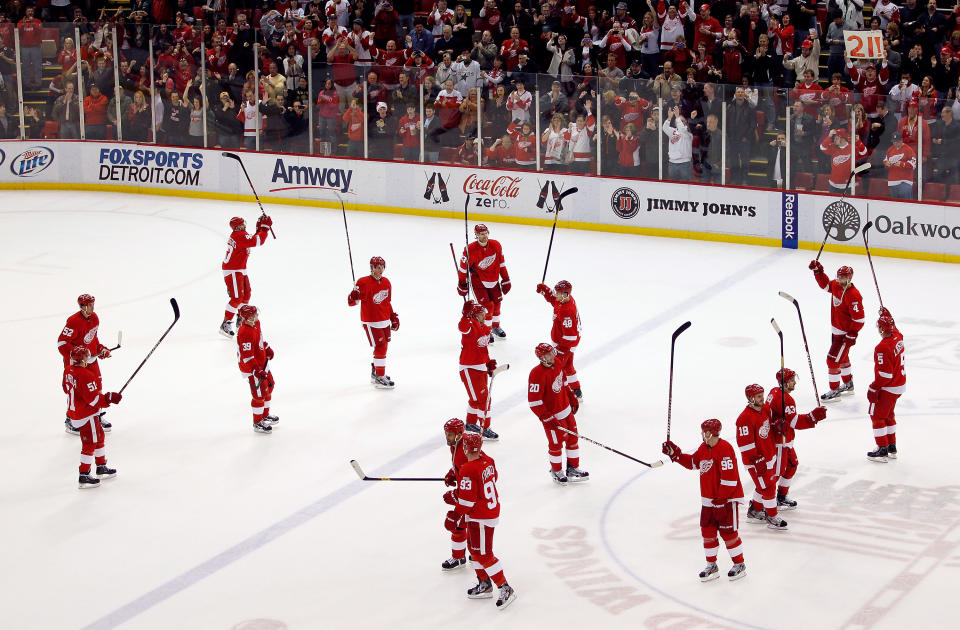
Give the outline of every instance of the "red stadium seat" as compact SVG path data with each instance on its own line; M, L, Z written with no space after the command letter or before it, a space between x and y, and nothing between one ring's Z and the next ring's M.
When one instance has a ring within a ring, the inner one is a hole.
M826 174L817 174L813 190L820 192L830 192L831 188L829 184L829 176Z
M800 190L809 190L813 187L814 179L812 173L796 173L793 178L793 188Z
M874 177L869 180L869 188L867 196L871 197L884 198L890 197L889 188L886 179Z
M42 135L42 139L57 139L59 132L59 124L55 121L46 121L43 128Z
M457 148L453 147L441 147L439 153L439 161L441 162L452 163L456 161L458 152Z
M946 200L952 203L960 204L960 184L951 184L950 188L949 186L948 196Z
M943 202L946 198L946 185L942 183L925 183L923 190L923 201Z

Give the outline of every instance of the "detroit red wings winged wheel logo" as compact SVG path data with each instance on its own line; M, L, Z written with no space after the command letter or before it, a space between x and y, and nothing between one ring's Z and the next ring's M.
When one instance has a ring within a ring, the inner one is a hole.
M481 260L478 264L478 268L484 270L491 266L497 257L496 254L491 254Z
M713 460L704 460L700 462L700 475L707 473L712 468L713 464Z
M383 289L375 294L373 298L373 302L379 305L389 297L389 289Z
M561 391L563 378L562 374L556 377L553 382L551 388L554 393L558 393Z
M765 420L760 427L758 431L759 436L764 439L768 437L770 432L770 424L769 420Z

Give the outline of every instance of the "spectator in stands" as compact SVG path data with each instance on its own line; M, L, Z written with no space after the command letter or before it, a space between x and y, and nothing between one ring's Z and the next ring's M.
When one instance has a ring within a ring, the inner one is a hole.
M541 135L541 140L543 163L543 170L550 171L565 171L564 156L566 141L566 121L562 114L553 114L547 129Z
M190 96L188 136L188 146L201 147L205 146L204 121L204 117L207 112L203 104L205 100L198 91L193 91ZM281 101L283 97L280 97Z
M950 106L944 106L941 110L939 119L930 125L931 143L931 181L958 183L957 178L960 162L960 153L957 149L960 145L960 124L954 120L954 112Z
M398 130L396 120L390 115L387 103L379 102L376 106L376 117L367 125L369 157L375 159L389 160L393 159L395 141Z
M666 60L663 64L663 72L655 77L653 83L654 100L661 99L665 100L669 98L672 85L681 81L681 77L673 72L673 63Z
M769 180L775 188L784 188L786 183L786 136L783 132L778 132L775 138L770 141L767 150L767 176Z
M387 40L391 40L398 35L398 30L400 23L400 17L398 13L394 8L390 0L384 0L375 11L372 26L374 33L374 43L379 48L385 48Z
M879 165L891 143L892 133L897 130L898 122L893 112L889 109L885 98L878 106L877 116L871 120L866 143L867 148L872 152L871 157L872 162Z
M667 110L668 118L664 122L662 128L668 139L668 166L667 179L671 181L688 181L691 176L692 148L692 133L688 127L686 118L682 114L678 105Z
M431 32L424 28L424 19L418 18L413 32L407 35L407 48L411 48L413 52L421 53L425 56L432 56L434 49L434 37Z
M700 136L699 157L698 163L701 170L701 182L717 184L722 183L721 162L722 134L719 125L719 115L711 113L705 116L705 128Z
M17 26L19 32L20 54L22 65L22 82L24 91L31 91L40 89L42 84L42 52L41 48L42 40L41 32L42 23L34 17L35 9L29 5L25 10L23 19L21 19Z
M561 82L556 80L552 83L550 91L540 97L540 113L545 122L552 120L555 114L564 114L568 113L570 109L567 97L561 90Z
M900 119L897 130L901 132L904 141L914 152L921 159L925 161L930 157L931 136L929 126L925 120L919 116L919 102L915 99L908 104L906 116ZM919 145L920 141L919 137L922 133L922 147Z
M757 140L757 121L755 108L746 101L746 93L742 87L737 87L733 102L728 105L726 129L727 133L728 159L727 164L731 171L731 183L740 185L745 184L754 142Z
M152 122L150 106L147 102L145 93L141 90L137 90L133 92L132 102L126 113L126 117L124 121L124 139L136 142L148 142L152 140L152 135L151 130Z
M19 131L19 127L7 114L5 102L0 101L0 139L18 139L20 134Z
M402 148L402 157L404 161L420 161L420 131L421 125L416 106L412 104L406 105L406 113L400 120L397 127L397 132Z
M827 30L826 41L829 46L829 55L827 67L829 74L842 73L845 62L845 41L843 31L843 15L841 11L837 10L833 10L830 14L830 23Z
M914 83L911 79L911 73L908 71L903 71L899 84L895 85L889 90L888 99L889 106L894 112L898 120L903 118L906 114L908 103L916 97L919 91L919 86Z
M830 191L841 195L845 189L853 168L851 154L858 163L867 156L868 150L857 137L853 148L848 140L849 135L847 129L841 128L831 130L820 146L821 151L829 158L831 166L829 180Z
M59 96L54 103L52 117L58 124L59 128L59 137L62 139L80 139L79 113L79 104L78 99L75 93L75 84L67 81L64 85L64 91L63 95Z
M24 111L24 122L26 134L26 138L33 139L41 139L43 135L44 120L40 112L36 107L30 106L25 106Z
M485 30L479 40L474 38L473 46L470 52L471 58L477 61L482 71L487 72L493 68L495 59L498 58L498 47L494 41L491 31ZM492 0L488 0L488 4L492 4Z
M618 90L621 81L625 76L624 72L617 65L617 57L612 52L606 56L606 65L597 72L600 79L600 83L601 91L605 92L611 90Z
M518 56L518 60L512 72L508 73L511 80L516 81L522 81L527 88L536 88L537 76L540 72L540 68L529 57L528 52L520 52Z
M357 58L355 49L351 47L346 38L337 39L335 48L329 53L327 58L333 69L333 79L339 98L339 107L342 112L345 104L352 96L356 87L356 75L353 65Z
M443 128L438 117L434 106L432 102L424 106L423 134L424 132L424 158L426 163L435 163L439 160L440 137L443 132Z
M639 166L639 146L640 140L636 133L636 127L631 123L627 123L623 128L623 132L621 133L614 130L614 134L616 138L617 162L617 167L614 173L621 176L630 177L635 177L638 175L636 166Z
M100 91L96 83L92 83L89 87L89 93L84 99L83 105L84 109L85 137L89 140L102 140L106 139L106 133L107 111L108 99Z
M214 120L219 146L223 148L238 148L242 145L243 123L237 119L238 109L232 96L228 91L224 91L219 94L219 103L214 112Z
M917 164L917 157L913 150L903 142L903 135L897 130L891 136L892 144L886 153L883 164L887 169L889 196L895 199L915 199L913 189Z
M812 75L814 81L819 80L819 70L820 42L815 36L804 40L801 45L801 56L797 57L793 57L789 53L785 55L783 63L784 68L794 71L797 76L805 77L808 70Z
M490 148L485 151L485 160L487 164L492 167L496 167L511 168L516 166L516 148L510 135L505 134L496 140Z
M170 95L170 103L165 109L162 127L166 132L167 136L166 143L177 146L186 146L188 141L190 118L190 112L188 107L184 105L179 92L173 91Z

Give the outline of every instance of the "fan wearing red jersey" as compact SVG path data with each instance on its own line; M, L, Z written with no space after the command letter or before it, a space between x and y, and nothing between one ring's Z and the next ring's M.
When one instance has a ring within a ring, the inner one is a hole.
M769 418L763 415L764 390L759 384L752 384L745 387L745 393L748 403L736 421L738 447L743 464L753 480L755 488L747 513L747 523L760 523L767 522L769 528L777 530L787 530L787 522L778 515L776 497L776 475L777 453Z
M691 470L698 469L700 474L701 508L700 524L707 565L699 574L700 580L704 582L719 578L719 571L716 563L719 547L718 532L723 541L734 564L728 572L728 579L737 580L747 575L742 550L742 543L738 533L738 506L744 499L733 447L726 441L720 438L721 424L718 419L708 419L701 424L703 442L693 454L684 454L678 446L669 440L663 443L662 450L671 460Z
M809 265L819 286L831 295L831 316L832 342L827 355L827 362L830 390L821 396L821 401L833 401L842 394L852 394L854 390L849 352L865 322L861 294L852 282L853 270L850 266L843 266L838 269L836 279L830 280L823 271L823 266L815 259Z
M99 359L109 358L111 354L109 349L101 344L98 338L99 318L94 311L95 303L95 297L89 294L82 294L77 299L80 310L67 319L58 339L57 348L62 356L65 368L69 367L71 362L71 352L76 348L86 348L90 355L85 368L96 376L98 388L102 385ZM65 422L65 432L75 435L80 435L79 431L72 425L68 416ZM110 432L112 425L101 418L102 430Z
M500 242L489 238L488 228L483 224L476 224L475 231L476 240L465 247L458 269L459 282L458 293L462 296L467 296L469 292L467 283L468 275L476 299L487 311L487 325L490 326L492 335L503 338L507 335L500 326L500 317L502 297L510 291L511 284Z
M101 378L90 367L91 353L85 346L76 346L69 352L69 362L64 371L62 387L68 398L67 417L73 428L77 430L81 438L81 453L79 471L79 489L98 487L101 479L115 477L117 470L108 467L104 447L105 434L100 421L100 411L109 405L120 403L122 396L118 393L101 393ZM96 462L96 475L91 475L91 467Z
M251 409L253 417L253 428L255 432L268 434L272 432L272 425L278 424L279 418L269 413L275 381L267 362L274 358L274 351L262 335L258 309L252 305L242 305L239 310L241 324L237 332L238 354L238 364L242 375L249 383L251 394Z
M359 279L348 297L348 306L361 305L360 312L361 322L370 345L374 348L371 366L371 383L379 389L392 389L396 384L385 373L387 351L392 331L397 331L399 327L399 318L392 308L392 289L390 281L384 276L385 260L379 256L375 256L370 259L370 275Z
M457 506L457 479L458 471L467 460L461 444L461 439L464 435L465 425L464 421L458 418L451 418L444 423L443 430L446 443L450 450L452 464L444 479L445 486L453 487L442 496L446 505ZM441 564L442 571L448 571L458 569L466 564L467 533L465 527L456 527L451 523L445 521L445 527L450 531L452 556Z
M573 364L573 354L580 341L581 324L576 303L571 294L572 290L572 284L566 280L562 280L555 285L552 292L548 286L541 283L537 285L537 290L554 309L551 339L556 349L557 361L562 368L565 379L565 384L570 387L578 402L582 402L582 394L578 377Z
M764 403L761 413L769 421L774 434L774 439L777 451L777 464L775 470L777 481L777 505L779 509L788 510L797 508L797 502L787 497L793 478L797 471L799 462L794 445L795 431L814 428L818 422L826 418L826 407L816 407L807 414L797 414L795 402L791 394L795 389L797 380L795 372L787 367L777 372L776 378L778 385L771 389ZM783 382L783 391L779 384Z
M491 420L489 412L489 377L497 366L496 361L490 359L488 349L491 337L489 327L485 324L486 310L474 300L469 300L463 304L461 318L458 325L461 336L461 345L459 373L468 395L467 416L466 421L468 430L482 433L487 440L497 440L499 436L490 428Z
M897 328L894 319L886 309L881 309L882 313L877 323L881 339L874 351L875 377L868 390L867 395L874 436L878 448L867 454L868 460L881 463L897 458L896 435L896 423L894 409L898 399L905 392L906 386L904 346L903 337Z
M247 234L245 220L240 217L235 217L230 220L231 234L227 243L227 249L222 266L223 274L228 293L229 300L220 329L221 334L227 337L235 336L230 326L240 307L249 303L251 296L251 288L246 269L248 257L252 248L263 245L272 224L272 219L264 214L257 221L255 234ZM238 318L238 328L240 323Z
M564 372L556 350L551 344L541 343L534 350L540 363L531 370L528 381L528 403L532 411L541 420L548 442L548 453L551 477L557 483L563 485L569 482L589 481L589 473L579 468L580 460L575 414L579 408L579 404L569 385L565 384ZM566 448L566 467L563 466L563 452ZM561 432L559 426L574 433Z
M493 538L495 528L499 521L500 505L496 485L498 476L494 460L482 451L483 438L479 433L466 432L461 439L466 461L457 472L457 504L448 514L447 529L466 527L471 562L478 579L478 584L467 591L467 596L472 599L493 598L493 583L499 587L499 597L496 603L497 609L503 609L516 599L515 592L507 582L499 560L493 553Z

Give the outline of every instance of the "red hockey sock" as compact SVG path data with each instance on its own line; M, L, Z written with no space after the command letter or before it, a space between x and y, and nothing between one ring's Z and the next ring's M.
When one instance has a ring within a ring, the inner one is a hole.
M735 563L742 563L744 560L742 552L742 543L739 537L736 533L730 534L732 535L722 537L732 560Z

